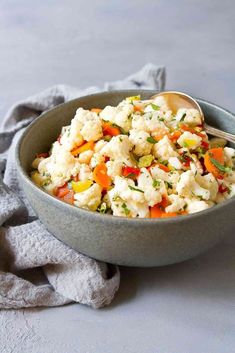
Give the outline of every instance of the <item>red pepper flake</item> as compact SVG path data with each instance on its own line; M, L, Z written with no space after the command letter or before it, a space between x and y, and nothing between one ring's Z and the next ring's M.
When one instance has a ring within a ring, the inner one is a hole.
M124 177L128 177L133 179L137 178L140 174L140 169L138 168L126 166L125 165L122 169L122 174Z
M220 193L224 193L228 191L229 190L228 187L222 184L220 184L219 187L219 191Z
M206 149L209 149L209 143L205 141L202 141L201 144L202 147Z
M105 158L105 163L109 161L110 159L111 158L107 156L103 157Z
M49 156L50 155L46 152L47 153L40 153L36 155L36 158L48 158Z

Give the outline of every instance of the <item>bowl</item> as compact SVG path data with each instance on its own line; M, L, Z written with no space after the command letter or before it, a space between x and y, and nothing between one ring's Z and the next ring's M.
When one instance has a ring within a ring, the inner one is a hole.
M133 266L161 266L180 262L191 258L212 247L231 231L234 224L235 214L235 197L206 210L185 216L165 219L131 219L109 215L104 215L67 204L48 194L33 183L29 176L31 165L36 153L48 151L52 142L56 140L63 125L67 125L74 116L77 108L81 107L89 109L93 107L102 108L107 105L116 105L126 97L140 94L142 98L147 99L156 92L148 90L125 90L119 91L106 92L85 96L60 105L44 113L39 117L26 129L18 143L16 150L16 164L21 185L30 203L41 221L52 234L61 241L76 250L95 259L115 264ZM207 122L214 126L230 132L235 133L235 116L226 110L214 104L198 99L198 101L202 108Z

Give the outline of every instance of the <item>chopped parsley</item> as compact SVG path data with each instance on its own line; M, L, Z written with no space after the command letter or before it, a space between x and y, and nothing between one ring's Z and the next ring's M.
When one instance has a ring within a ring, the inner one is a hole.
M225 166L220 163L215 159L211 157L210 158L210 162L219 170L224 173L228 173L232 171L232 168L228 167Z
M186 116L186 113L184 113L180 119L180 123L182 120L183 122Z
M151 102L151 106L153 110L160 110L160 106L156 105L152 103Z
M172 183L171 183L167 181L165 181L165 185L168 186L166 187L172 189L173 187Z
M124 203L120 206L123 208L125 215L127 215L127 217L130 213L130 211L127 206L126 203Z
M135 187L128 185L130 186L128 186L130 190L137 191L143 193L144 193L144 191L138 188L135 188Z
M155 144L158 142L151 136L147 138L147 142L152 143L150 144Z
M161 183L160 182L159 180L153 179L153 184L151 185L155 188L159 188Z

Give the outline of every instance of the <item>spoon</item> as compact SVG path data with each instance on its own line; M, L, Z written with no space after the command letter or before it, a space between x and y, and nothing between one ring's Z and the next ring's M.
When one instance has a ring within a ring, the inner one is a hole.
M190 96L181 92L173 91L165 91L152 96L151 99L153 99L160 96L165 98L167 104L174 114L176 113L179 108L193 108L199 111L200 114L203 122L203 127L206 132L211 135L214 136L225 139L230 142L235 143L235 135L233 134L222 131L207 124L205 121L204 115L200 106L196 101L195 99L194 99Z

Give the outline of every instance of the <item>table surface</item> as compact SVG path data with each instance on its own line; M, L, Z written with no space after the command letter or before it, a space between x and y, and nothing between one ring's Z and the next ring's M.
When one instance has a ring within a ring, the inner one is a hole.
M235 112L235 47L234 43L235 23L234 19L235 5L234 0L180 0L176 1L154 0L117 1L93 0L82 1L42 0L37 2L26 0L0 0L0 119L12 103L57 83L63 83L83 88L90 85L103 86L103 82L119 79L137 70L148 62L167 65L167 88L181 90L209 100ZM230 233L222 243L205 254L187 262L168 267L147 269L121 268L121 287L112 305L99 311L77 304L59 308L0 311L0 352L67 353L117 353L121 352L146 353L231 353L235 351L235 239Z

